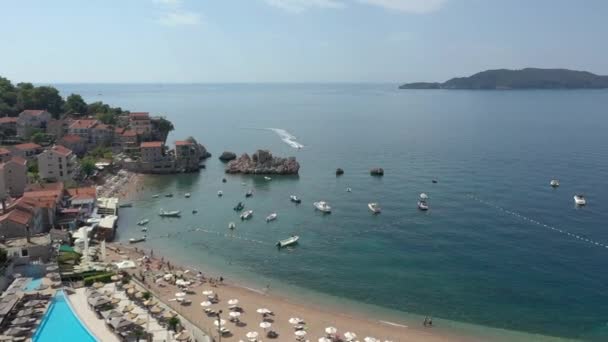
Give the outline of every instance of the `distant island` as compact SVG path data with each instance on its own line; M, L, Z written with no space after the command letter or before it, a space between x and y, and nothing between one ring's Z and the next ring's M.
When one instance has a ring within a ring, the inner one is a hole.
M461 77L453 78L443 83L433 82L421 82L407 83L400 86L399 89L456 89L489 90L530 89L599 89L608 88L608 76L601 76L589 72L564 69L552 69L527 68L519 70L500 69L483 71L468 77Z

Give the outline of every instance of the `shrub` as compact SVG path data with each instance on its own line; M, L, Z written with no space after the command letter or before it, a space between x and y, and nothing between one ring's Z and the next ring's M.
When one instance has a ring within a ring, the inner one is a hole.
M115 274L113 273L105 273L99 275L91 276L84 278L84 282L85 286L89 286L96 282L98 282L107 283L112 282L111 277Z

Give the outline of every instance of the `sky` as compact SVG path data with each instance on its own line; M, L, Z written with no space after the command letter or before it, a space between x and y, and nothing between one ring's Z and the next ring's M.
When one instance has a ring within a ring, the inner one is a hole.
M443 81L456 76L466 76L485 69L536 67L577 69L608 75L608 1L598 0L242 0L0 0L0 75L17 82L103 82L116 83L141 82L182 83L227 82L386 82Z

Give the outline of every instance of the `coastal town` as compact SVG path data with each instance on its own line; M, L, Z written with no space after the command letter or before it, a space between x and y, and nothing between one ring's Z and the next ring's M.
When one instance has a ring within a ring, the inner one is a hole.
M68 329L82 341L261 341L266 339L281 341L406 341L419 336L432 336L424 331L413 334L411 339L400 338L406 327L391 323L384 324L350 316L337 317L333 314L270 295L270 287L259 290L239 286L218 275L209 274L171 262L162 253L115 241L121 209L131 207L129 192L137 192L141 174L176 174L200 171L210 153L192 137L174 142L174 148L167 147L167 136L174 126L167 119L144 112L111 111L110 119L103 113L91 113L91 108L108 112L108 105L84 104L85 114L69 111L51 113L48 109L30 108L0 114L0 128L2 143L0 150L0 255L2 266L0 277L0 339L8 341L54 341L60 329ZM297 174L300 166L294 157L284 158L273 156L269 151L259 150L250 156L224 152L219 159L226 164L226 173L287 175Z

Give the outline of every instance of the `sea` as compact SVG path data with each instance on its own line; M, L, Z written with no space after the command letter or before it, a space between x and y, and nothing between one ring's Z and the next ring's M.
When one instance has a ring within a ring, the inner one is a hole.
M193 136L213 154L199 173L145 177L130 208L121 209L118 233L119 242L143 235L135 222L149 218L148 240L140 246L182 263L259 290L274 292L308 303L329 306L375 319L413 326L420 324L425 316L432 316L437 329L494 341L608 340L608 90L535 90L523 91L399 90L396 84L323 84L56 84L62 94L79 93L88 101L100 101L132 111L145 111L168 118L176 125L167 144ZM259 149L267 149L277 156L295 156L301 166L299 176L273 176L270 182L259 175L224 175L224 165L217 157L224 151L250 154ZM252 220L241 221L233 208L240 200L254 212ZM294 234L301 236L298 246L278 251L275 243ZM327 200L334 210L329 215L314 210L313 201ZM159 209L183 211L182 218L159 218ZM416 207L420 193L427 193L430 210L423 212ZM586 196L587 206L576 207L572 196L580 193ZM377 201L383 213L374 216L366 204ZM384 177L370 177L370 168L383 167ZM292 193L302 198L299 206L289 201ZM267 223L264 218L275 211L279 219ZM561 181L558 189L550 186L552 178ZM344 175L336 177L335 168L344 168ZM255 194L246 200L245 192L251 189ZM234 232L228 229L229 222L237 223Z

